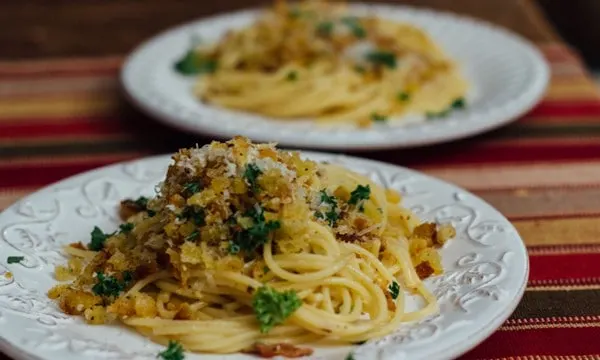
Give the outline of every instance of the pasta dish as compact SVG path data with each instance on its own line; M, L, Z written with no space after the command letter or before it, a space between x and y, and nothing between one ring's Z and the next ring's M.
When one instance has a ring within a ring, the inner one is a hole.
M193 91L196 97L204 102L228 108L256 113L284 120L291 119L314 118L321 121L354 123L365 128L374 122L386 122L390 117L406 114L426 115L429 119L443 117L454 109L464 107L467 85L458 67L424 31L412 25L373 16L353 16L343 4L315 0L292 4L277 0L273 8L265 12L252 24L229 32L214 44L198 44L175 64L175 70L186 75L200 75Z
M215 142L200 148L182 149L173 156L164 181L157 185L155 197L122 200L120 210L123 222L115 232L107 233L95 226L88 244L74 243L65 248L70 257L68 264L56 267L55 278L66 282L49 290L49 297L56 300L64 313L82 316L90 324L102 324L120 321L156 342L170 346L160 355L169 360L184 358L168 356L184 351L214 353L253 352L263 356L280 355L294 357L310 354L312 349L296 345L319 342L354 344L388 334L406 322L418 320L437 312L436 298L424 287L422 279L443 272L437 248L456 235L453 226L421 222L412 212L401 206L401 196L393 190L382 188L368 178L336 165L318 163L301 158L298 153L279 150L272 144L254 144L241 136L225 143ZM424 306L416 311L406 311L406 297L421 296Z

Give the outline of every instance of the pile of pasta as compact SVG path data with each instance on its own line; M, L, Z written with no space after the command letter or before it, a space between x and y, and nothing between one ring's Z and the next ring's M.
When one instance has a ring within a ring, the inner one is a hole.
M75 243L67 247L69 263L56 269L56 279L70 282L58 285L48 293L65 313L83 316L90 325L120 321L160 344L176 344L189 351L210 353L255 352L264 356L282 355L292 357L310 354L313 350L295 345L321 341L335 343L357 343L390 333L406 322L418 320L437 311L436 301L421 280L443 271L437 249L456 234L452 226L423 223L402 205L399 193L381 187L366 177L332 164L321 164L301 158L298 153L278 150L271 144L254 144L241 136L225 143L215 142L200 148L183 149L175 154L163 182L158 185L156 197L123 200L120 211L124 222L113 234L94 227L89 244ZM406 312L405 298L412 295L422 296L425 305L416 311Z
M457 66L424 31L412 25L372 16L351 16L343 4L310 0L292 5L279 0L255 22L246 27L230 31L215 44L201 44L194 48L174 67L184 74L201 74L194 89L195 95L204 102L265 115L279 119L294 119L313 118L327 122L347 122L366 127L375 122L381 122L402 114L425 114L429 117L442 117L455 108L463 107L467 84Z

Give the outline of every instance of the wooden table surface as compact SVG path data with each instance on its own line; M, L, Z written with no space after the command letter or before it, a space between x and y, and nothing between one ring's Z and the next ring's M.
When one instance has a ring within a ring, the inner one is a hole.
M170 26L211 14L269 3L261 0L230 0L208 1L186 0L173 1L163 0L111 0L93 1L71 0L6 0L0 3L0 59L39 58L71 56L89 56L123 54L128 52L146 38ZM541 15L534 0L400 0L392 2L461 13L480 18L508 28L537 43L551 41L557 38L556 34Z

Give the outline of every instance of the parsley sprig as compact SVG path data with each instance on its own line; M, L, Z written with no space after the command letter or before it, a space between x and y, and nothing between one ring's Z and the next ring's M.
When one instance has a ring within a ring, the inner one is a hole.
M92 232L91 233L91 241L88 245L88 248L93 251L99 251L103 249L104 247L105 242L109 237L113 235L114 234L108 234L103 232L99 227L95 226Z
M158 357L164 360L184 360L185 358L184 351L182 345L175 341L170 340L168 343L167 349L159 353L157 357Z
M259 191L258 178L262 173L262 172L258 166L254 164L248 164L244 172L243 176L246 180L248 184L251 188L252 192L256 193Z
M364 28L360 23L358 18L354 17L346 17L341 19L341 22L348 27L354 36L359 39L365 38L367 34L365 29Z
M122 275L122 280L118 280L115 276L106 275L102 272L96 272L97 282L92 288L93 293L97 295L105 297L110 298L118 297L121 292L125 290L125 289L133 279L132 273L128 271L124 271Z
M183 75L191 75L212 73L216 71L218 65L216 61L208 58L198 53L193 49L189 49L184 56L175 63L174 68L176 71Z
M400 289L399 284L395 281L393 281L392 284L389 285L388 290L393 300L395 300L398 298Z
M358 205L361 201L366 200L368 200L370 197L371 190L369 185L364 186L359 184L355 189L351 192L350 197L348 204L353 205Z
M8 256L7 259L7 264L10 264L19 263L25 259L25 257L23 256Z
M275 326L281 324L299 308L303 303L294 290L279 292L267 286L263 286L256 291L252 300L252 306L257 319L260 324L260 329L262 333L267 333Z
M336 198L332 195L328 195L326 190L324 189L320 191L320 197L321 203L326 205L330 208L325 212L319 211L315 212L315 216L320 219L328 220L329 225L333 227L339 218L339 214L337 210L338 208L338 203Z
M396 55L391 52L380 50L376 51L372 51L366 55L366 59L370 62L376 65L381 65L392 69L396 68L397 64L396 59Z
M251 253L258 249L270 239L270 234L281 227L280 221L276 220L272 220L266 221L262 207L258 206L254 206L244 214L244 216L251 218L253 223L250 227L237 232L230 244L229 249L230 253L236 253L240 251Z

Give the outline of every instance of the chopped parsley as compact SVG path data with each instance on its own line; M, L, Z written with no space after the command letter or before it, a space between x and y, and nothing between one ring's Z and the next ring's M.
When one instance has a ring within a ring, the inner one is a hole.
M367 54L366 59L370 62L376 65L380 65L385 66L392 69L396 68L397 63L396 62L396 57L394 53L380 50L381 51L374 51Z
M410 100L411 97L409 93L405 92L399 92L396 97L398 101L402 102L406 102Z
M148 209L147 212L148 216L150 217L154 217L156 214L157 213L153 210Z
M105 241L111 236L114 234L106 234L100 229L96 225L91 233L91 241L88 245L89 250L98 251L103 250Z
M339 215L337 211L338 205L336 198L332 195L328 195L324 188L320 193L321 199L320 197L321 203L325 204L329 206L329 210L324 213L320 211L315 212L315 217L329 221L329 225L333 227L339 218Z
M122 279L120 282L115 276L108 276L101 272L96 272L97 278L97 282L92 288L93 293L99 296L108 297L118 297L121 292L124 291L133 278L131 272L127 271L122 274Z
M216 70L217 66L217 62L214 60L205 57L199 54L194 50L190 49L182 58L175 63L174 68L176 71L183 75L194 75L199 74L212 73Z
M367 34L365 29L362 26L359 21L356 17L344 17L346 18L342 18L341 22L349 28L352 33L355 37L360 39L365 38Z
M346 357L345 360L354 360L354 358L353 353L349 353Z
M126 234L130 232L134 228L134 224L132 223L124 223L119 226L120 230L120 232Z
M359 205L363 200L367 200L370 198L370 194L371 190L369 185L363 186L364 185L359 185L351 192L350 197L348 204L353 205ZM360 211L364 211L362 204L359 209Z
M7 264L10 264L19 263L25 259L25 257L23 256L8 256L7 259Z
M375 122L384 122L388 120L387 116L376 113L372 113L371 116L371 120Z
M258 166L254 164L248 164L244 172L243 176L246 180L250 186L252 191L256 194L259 190L258 181L258 176L262 175L262 171L258 168Z
M316 32L318 36L324 37L328 37L331 36L332 32L333 32L334 26L333 22L329 21L325 21L320 23L319 23L316 28Z
M395 281L394 280L390 286L389 284L388 290L390 293L393 300L395 300L398 298L400 289L399 284Z
M237 232L234 237L232 244L239 246L239 251L243 251L247 253L251 253L257 250L268 241L271 233L281 227L280 221L274 220L265 221L264 210L259 206L255 206L248 210L244 215L252 219L253 225L250 227ZM230 243L230 251L232 247Z
M238 254L240 251L241 250L239 245L232 241L230 241L229 244L228 252L231 254Z
M299 308L303 303L294 290L279 292L267 286L263 286L257 290L253 296L252 303L253 310L260 325L260 329L262 333L267 333L275 326L281 324Z
M195 230L187 236L185 238L186 241L194 241L198 239L200 235L199 231L197 230Z
M461 97L454 100L447 109L437 112L427 112L426 115L427 119L431 119L442 118L448 116L452 110L457 110L462 109L466 107L466 103L465 99Z
M195 207L191 206L186 206L181 213L177 215L177 218L181 220L187 219L191 219L194 224L198 226L202 226L205 225L205 214L203 209L196 209Z
M286 75L286 80L288 81L292 81L292 82L297 80L298 79L298 75L297 71L293 70Z
M164 360L184 360L185 357L184 352L182 345L175 341L169 340L167 348L163 351L159 353L157 357L158 357Z
M461 97L462 98L455 99L451 105L451 108L456 109L463 109L466 105L465 99Z
M190 182L186 184L185 184L183 188L183 192L186 194L191 196L192 195L198 192L202 189L202 184L199 182Z
M147 207L149 199L143 196L141 196L137 198L139 199L134 200L134 203L140 207L140 208L147 209Z

